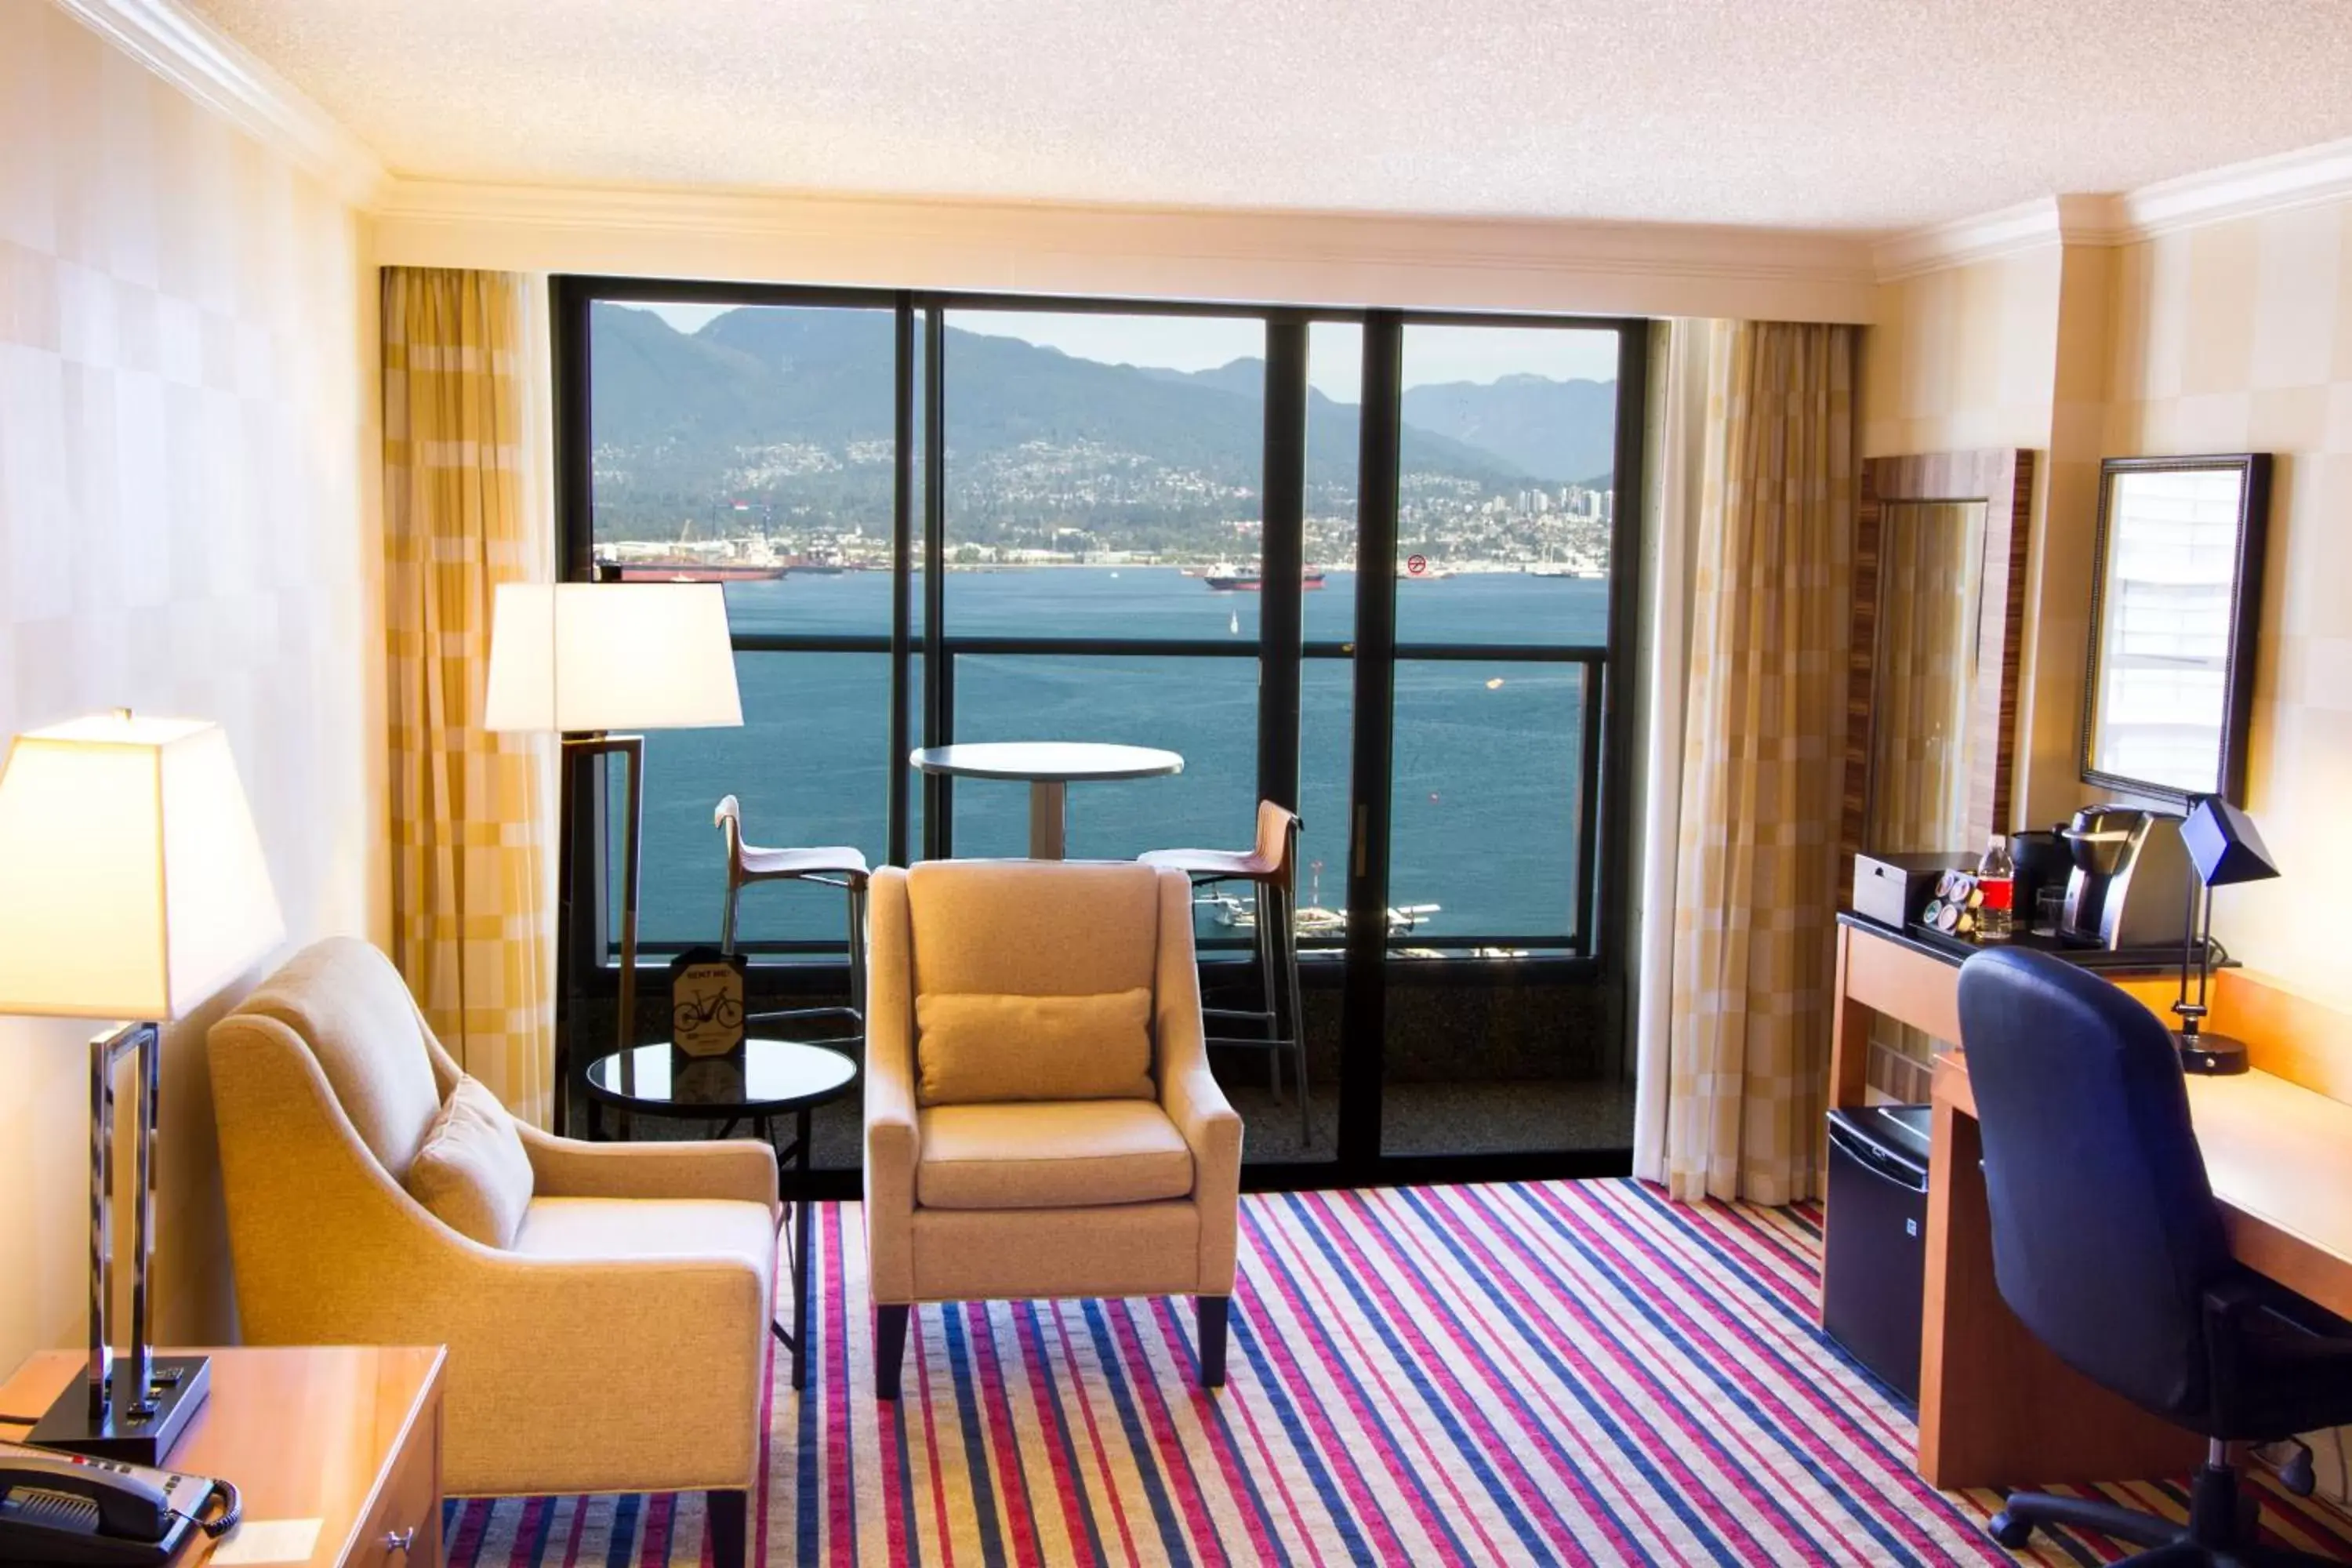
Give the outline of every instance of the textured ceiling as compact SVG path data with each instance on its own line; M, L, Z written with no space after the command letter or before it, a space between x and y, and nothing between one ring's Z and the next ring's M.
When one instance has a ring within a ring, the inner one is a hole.
M2335 0L196 0L198 9L313 96L404 175L1271 208L1506 215L1887 229L1969 216L2048 194L2110 190L2352 134L2352 2Z

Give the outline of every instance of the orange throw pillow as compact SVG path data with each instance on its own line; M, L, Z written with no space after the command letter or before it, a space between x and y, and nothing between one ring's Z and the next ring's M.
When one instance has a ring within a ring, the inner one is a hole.
M924 1105L1016 1101L1157 1099L1152 1076L1151 993L1138 987L1126 992L1066 996L962 994L925 994L917 998L919 1100Z
M478 1243L502 1250L510 1247L535 1190L534 1173L513 1120L491 1091L471 1077L462 1077L431 1123L404 1183L408 1194L447 1226Z

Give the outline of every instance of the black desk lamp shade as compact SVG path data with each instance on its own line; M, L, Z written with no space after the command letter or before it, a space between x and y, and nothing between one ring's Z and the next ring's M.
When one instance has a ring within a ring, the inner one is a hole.
M2184 1070L2207 1074L2231 1074L2248 1070L2244 1043L2231 1037L2202 1031L2212 957L2210 929L2213 888L2274 878L2280 874L2250 816L2217 795L2199 799L2181 827L2181 837L2198 877L2189 889L2190 919L2184 942L2180 994L2172 1009L2182 1022L2175 1037ZM2189 1000L2190 972L2195 971L2197 1000Z

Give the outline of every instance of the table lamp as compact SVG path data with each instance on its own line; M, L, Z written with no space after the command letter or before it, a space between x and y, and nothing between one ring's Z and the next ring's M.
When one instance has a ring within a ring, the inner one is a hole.
M2250 817L2216 795L2198 800L2179 830L2197 876L2189 888L2189 935L2184 937L2180 994L2172 1009L2182 1021L2174 1039L2185 1071L2207 1075L2244 1073L2250 1067L2243 1041L2203 1031L2201 1025L2208 1013L2207 994L2213 957L2210 931L2213 888L2275 878L2279 873ZM2191 970L2196 975L2196 1002L2188 999Z
M560 732L567 754L622 755L625 765L623 900L616 1033L621 1051L633 1045L644 758L644 736L632 731L740 726L743 723L723 589L716 584L504 584L496 588L484 725L493 731Z
M121 710L16 736L0 773L0 1014L130 1020L89 1040L91 1131L89 1363L84 1384L68 1389L33 1428L30 1442L152 1465L161 1462L207 1394L208 1363L200 1356L154 1357L151 1338L154 1161L160 1073L160 1023L183 1018L281 942L284 924L225 732L210 722L139 719ZM129 1052L137 1052L136 1230L127 1364L118 1364L112 1343L113 1068Z

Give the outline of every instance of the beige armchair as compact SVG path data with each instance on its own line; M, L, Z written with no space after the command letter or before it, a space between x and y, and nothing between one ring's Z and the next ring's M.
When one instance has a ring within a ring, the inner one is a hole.
M715 1562L728 1568L741 1564L746 1500L757 1479L759 1417L768 1360L778 1215L776 1159L765 1143L586 1144L520 1128L536 1187L510 1249L483 1246L448 1227L407 1194L402 1180L460 1070L439 1046L391 963L367 943L338 938L304 950L209 1032L209 1056L242 1330L248 1343L428 1343L446 1346L443 1475L447 1490L461 1496L708 1489Z
M1182 872L1129 864L950 860L877 872L871 887L866 1102L865 1212L876 1322L877 1394L897 1398L908 1312L919 1302L970 1300L1193 1294L1198 1300L1200 1383L1223 1385L1227 1307L1234 1278L1242 1125L1211 1074L1204 1049L1189 881ZM993 1065L1035 1074L1037 1098L972 1092L971 1061L950 1074L940 998L1062 1017L1139 990L1137 1026L1148 1031L1144 1076L1116 1098L1071 1098L1066 1061L1097 1055L1092 1039L1040 1047L1044 1031L1008 1030Z

